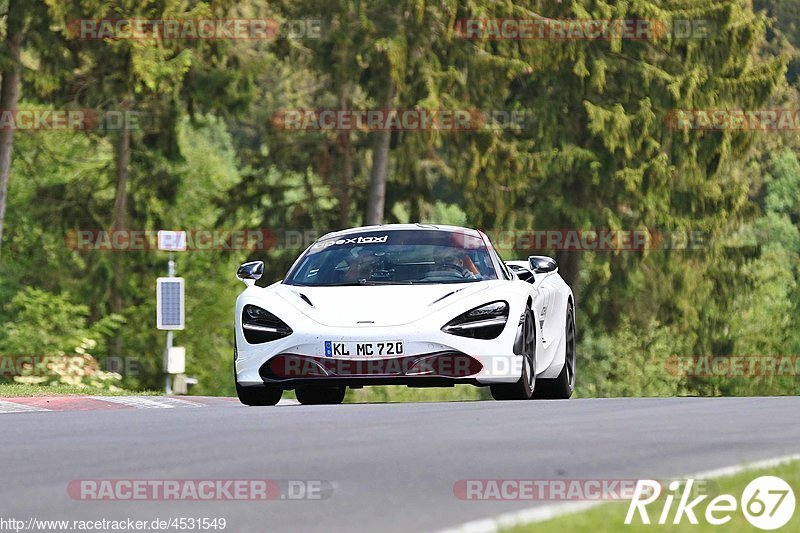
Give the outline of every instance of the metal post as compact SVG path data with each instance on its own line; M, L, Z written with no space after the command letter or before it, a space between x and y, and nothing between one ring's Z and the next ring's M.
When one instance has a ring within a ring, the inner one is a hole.
M168 330L167 335L166 346L166 350L164 355L164 359L165 371L166 367L170 348L172 347L173 341L173 332ZM165 372L165 395L172 395L171 379L170 374Z
M165 395L172 395L171 377L167 370L169 351L173 344L173 331L169 330L167 333L166 348L164 355L165 385ZM170 253L168 267L168 277L176 277L176 268L174 258L174 254Z

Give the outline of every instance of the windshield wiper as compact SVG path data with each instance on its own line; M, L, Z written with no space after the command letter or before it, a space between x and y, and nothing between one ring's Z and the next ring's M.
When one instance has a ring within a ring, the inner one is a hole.
M448 279L446 280L423 280L414 282L414 284L447 284L470 283L474 283L484 281L483 279Z
M334 283L316 284L299 284L297 285L312 287L331 287L354 286L364 286L387 285L409 285L414 282L408 281L383 281L362 279L355 281L350 281Z

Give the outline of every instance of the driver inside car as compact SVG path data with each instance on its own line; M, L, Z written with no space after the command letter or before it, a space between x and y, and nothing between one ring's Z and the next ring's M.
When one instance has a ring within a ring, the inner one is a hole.
M435 254L434 261L438 267L450 265L458 267L462 270L463 277L468 277L475 278L479 277L479 271L467 252L456 252L449 250L445 253Z
M364 253L362 254L358 254L350 258L349 262L349 266L342 278L343 281L348 282L354 282L362 280L369 280L376 269L379 265L379 257L365 257L371 255L370 253Z

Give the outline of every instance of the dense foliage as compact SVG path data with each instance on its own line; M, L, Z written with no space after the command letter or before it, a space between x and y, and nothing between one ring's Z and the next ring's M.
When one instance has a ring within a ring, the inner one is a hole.
M155 330L155 279L166 274L168 254L151 250L121 252L80 250L70 245L70 235L84 229L267 229L277 242L270 250L218 249L180 253L176 265L187 286L187 329L174 338L187 349L188 373L198 377L197 394L232 394L232 309L239 287L232 273L247 259L265 259L268 279L280 279L304 243L295 237L360 224L382 214L383 221L455 223L489 230L606 229L704 235L699 245L631 251L573 252L499 247L506 259L553 251L578 298L579 395L756 394L797 392L797 377L697 378L668 372L672 356L800 355L800 140L796 131L677 131L668 120L675 109L800 109L800 13L794 0L467 1L381 0L194 0L0 0L0 69L5 80L21 69L18 108L134 111L142 120L140 127L122 130L15 131L0 259L0 354L64 355L90 346L98 362L136 360L122 380L130 388L160 388L164 333ZM649 40L522 40L464 39L456 30L462 20L542 17L557 19L642 19L707 21L712 31L701 39L672 36ZM320 36L278 34L273 40L76 40L72 20L101 19L258 18L319 21ZM287 109L383 109L512 111L524 120L461 131L286 131L274 119ZM20 37L20 60L14 59L12 35ZM385 199L374 185L386 178Z

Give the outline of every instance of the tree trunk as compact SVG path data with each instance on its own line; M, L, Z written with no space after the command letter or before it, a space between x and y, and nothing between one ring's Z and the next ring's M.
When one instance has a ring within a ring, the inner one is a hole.
M117 140L116 153L116 189L111 231L127 230L128 219L127 206L128 195L127 189L131 150L131 138L130 129L123 127ZM123 287L125 282L124 255L120 250L113 254L112 265L112 278L110 287L109 304L111 312L119 314L124 310L124 304ZM111 355L122 356L123 348L121 333L116 332L110 342Z
M123 128L120 133L116 150L116 186L115 201L112 219L112 225L113 229L125 229L127 225L127 186L131 149L130 142L131 138L129 128Z
M392 131L388 128L374 133L374 141L372 163L366 220L366 225L375 225L383 223L384 215L387 177L391 136ZM382 109L386 112L390 112L392 105L394 94L393 82L389 81L385 101Z
M128 221L127 204L128 196L127 189L131 150L131 140L129 128L123 128L120 132L116 149L116 190L114 207L112 217L112 231L126 230ZM124 283L124 274L123 253L114 253L113 264L113 277L111 285L110 304L111 312L120 313L124 307L122 292L122 287Z
M341 129L340 136L339 146L342 159L342 172L339 187L339 225L340 229L348 227L350 218L350 203L351 199L350 190L353 174L353 160L351 135L349 130ZM341 110L349 109L347 87L342 85L339 92L339 105Z
M557 260L559 267L559 273L567 284L572 288L575 298L579 298L579 293L581 289L578 285L578 278L580 270L581 258L581 252L571 251L565 251L560 253L556 254Z
M24 33L24 20L18 0L9 0L7 20L7 32L6 45L11 63L2 73L2 82L0 86L0 112L16 113L19 97L19 90L21 78L21 65L20 61L21 49ZM12 158L14 135L14 127L7 130L0 130L0 250L2 247L3 233L7 200L8 187Z

